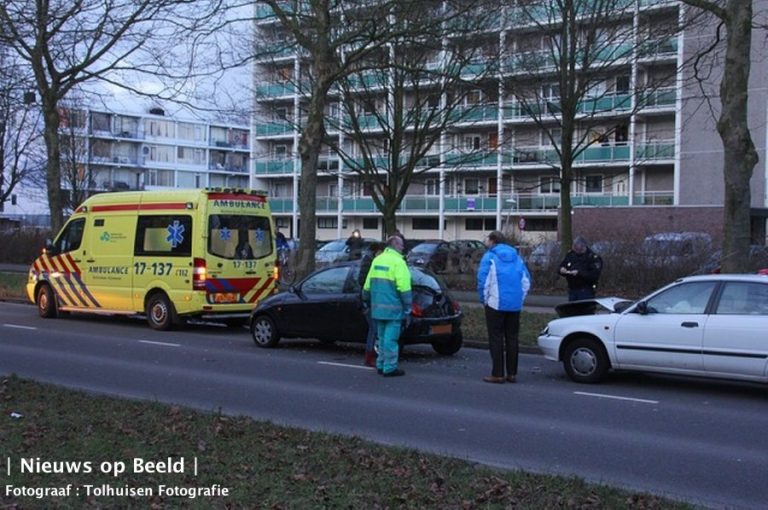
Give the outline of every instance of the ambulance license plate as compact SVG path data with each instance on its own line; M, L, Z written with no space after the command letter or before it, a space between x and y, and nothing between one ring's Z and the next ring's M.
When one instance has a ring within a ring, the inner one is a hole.
M239 293L217 293L213 295L213 300L215 304L222 304L235 303L239 302L240 298Z
M442 325L433 325L431 328L431 333L434 334L448 334L452 333L452 324L446 324Z

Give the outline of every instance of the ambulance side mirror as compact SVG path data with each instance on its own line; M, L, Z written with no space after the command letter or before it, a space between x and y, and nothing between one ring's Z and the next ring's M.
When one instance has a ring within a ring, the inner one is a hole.
M52 240L49 238L45 240L44 251L43 249L44 253L51 254L55 254L56 250Z

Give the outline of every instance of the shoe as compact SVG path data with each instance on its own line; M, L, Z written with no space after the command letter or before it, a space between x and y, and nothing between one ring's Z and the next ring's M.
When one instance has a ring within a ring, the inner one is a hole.
M376 365L376 356L375 352L371 351L365 351L364 365L370 367L375 367Z
M516 381L516 376L512 375L508 375L507 377L506 375L506 382L511 383L515 383Z
M401 376L405 375L405 371L401 369L396 369L390 372L384 372L382 375L385 377L392 377Z
M482 380L485 382L490 383L495 383L499 384L500 383L504 383L505 379L504 377L488 376L484 376Z

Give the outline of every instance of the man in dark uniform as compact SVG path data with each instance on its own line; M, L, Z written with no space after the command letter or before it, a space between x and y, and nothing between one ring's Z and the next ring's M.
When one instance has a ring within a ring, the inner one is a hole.
M595 288L598 282L602 268L602 258L591 250L583 237L577 237L572 244L572 248L566 255L559 267L559 274L566 278L568 286L568 300L572 301L595 298Z

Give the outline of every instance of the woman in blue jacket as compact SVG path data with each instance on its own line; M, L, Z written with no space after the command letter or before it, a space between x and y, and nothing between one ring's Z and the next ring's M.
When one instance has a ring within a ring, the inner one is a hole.
M516 382L518 359L518 338L520 322L520 315L525 297L531 285L530 275L525 264L515 249L507 244L503 234L497 230L487 236L485 244L488 249L481 260L477 276L477 288L481 302L484 306L492 365L492 374L482 378L486 382L493 383Z

